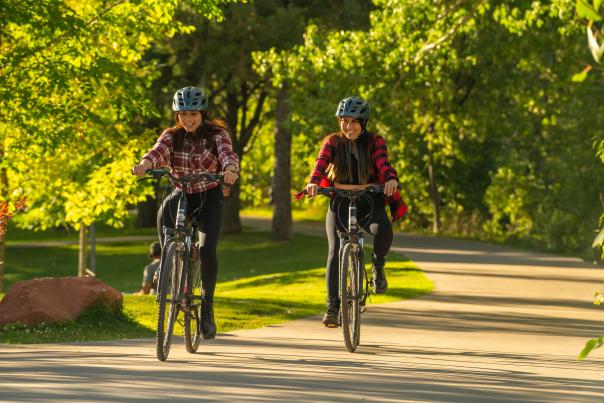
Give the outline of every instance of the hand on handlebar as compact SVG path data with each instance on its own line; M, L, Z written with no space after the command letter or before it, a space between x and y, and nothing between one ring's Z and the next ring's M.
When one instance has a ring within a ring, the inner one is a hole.
M132 174L141 177L145 175L147 170L151 168L152 168L152 164L147 159L143 159L140 163L132 167Z
M223 182L228 185L232 185L237 181L239 177L238 173L234 172L235 171L225 170L223 174Z
M384 184L384 189L383 191L386 196L392 196L396 191L398 187L398 182L394 179L390 180Z
M132 173L137 176L140 177L144 176L146 172L146 168L142 165L144 164L136 164L132 169Z
M309 183L306 187L306 191L309 197L313 197L317 195L318 191L318 185L313 183Z

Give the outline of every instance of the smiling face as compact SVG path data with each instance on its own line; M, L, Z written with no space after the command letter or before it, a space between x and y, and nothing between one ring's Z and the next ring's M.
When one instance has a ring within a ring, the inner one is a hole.
M362 131L362 127L359 120L351 117L339 117L340 128L345 137L350 140L354 140L359 137Z
M181 111L177 113L177 118L179 122L187 132L191 133L196 131L202 123L202 115L200 111Z

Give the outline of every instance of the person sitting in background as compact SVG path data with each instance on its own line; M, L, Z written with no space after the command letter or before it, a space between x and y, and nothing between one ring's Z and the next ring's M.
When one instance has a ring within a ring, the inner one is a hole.
M149 252L149 256L152 261L144 267L143 278L141 289L135 295L140 295L155 294L155 286L153 280L154 274L159 267L160 263L161 253L161 246L159 242L155 240L150 246Z

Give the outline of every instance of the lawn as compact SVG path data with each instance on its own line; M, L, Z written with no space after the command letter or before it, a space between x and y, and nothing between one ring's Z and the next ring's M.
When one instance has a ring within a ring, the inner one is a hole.
M327 246L323 239L297 234L292 241L281 243L270 242L267 233L246 231L240 234L223 236L219 249L219 280L216 292L216 318L219 332L259 327L321 313L325 303L325 258ZM0 330L0 342L17 343L98 340L147 337L154 336L156 317L155 297L131 295L139 288L143 268L148 260L146 256L149 242L97 244L97 277L124 293L124 312L118 316L96 311L87 313L75 322L33 328L17 325L6 326ZM47 276L67 276L76 274L77 247L73 245L39 248L17 248L9 245L7 249L6 278L8 287L18 280ZM370 304L392 301L429 293L434 285L413 264L400 255L391 255L388 265L389 294L372 297Z

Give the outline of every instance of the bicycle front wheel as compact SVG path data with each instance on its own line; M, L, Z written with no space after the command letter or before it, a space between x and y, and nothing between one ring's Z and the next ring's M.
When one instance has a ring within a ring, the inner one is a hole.
M184 320L184 335L186 350L190 353L195 353L199 346L201 339L200 310L202 294L201 281L201 269L199 259L194 259L190 261L190 270L188 275L186 296L188 309L185 313ZM193 251L190 253L198 253L198 251Z
M158 299L159 304L158 308L157 325L156 350L157 358L161 361L166 361L170 350L174 327L178 313L178 291L180 283L180 276L182 272L182 245L176 242L172 242L168 244L166 252L163 257L161 265L160 272Z
M339 288L340 300L340 312L344 338L346 347L349 352L354 352L359 344L360 340L360 325L361 315L360 302L362 298L362 277L360 271L360 258L358 249L360 245L349 243L344 245L340 258Z

